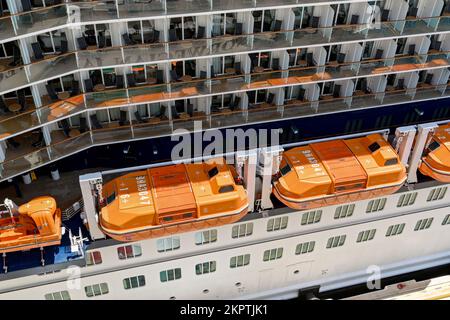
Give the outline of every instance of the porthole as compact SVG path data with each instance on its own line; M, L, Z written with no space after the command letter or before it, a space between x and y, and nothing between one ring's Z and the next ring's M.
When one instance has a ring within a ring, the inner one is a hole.
M292 273L297 274L301 271L297 270L296 270Z
M236 282L235 285L236 287L240 287L241 286L241 282Z
M209 293L209 291L210 290L206 289L204 290L203 291L204 295L205 294Z
M177 297L173 296L168 299L172 300L176 300L176 298Z

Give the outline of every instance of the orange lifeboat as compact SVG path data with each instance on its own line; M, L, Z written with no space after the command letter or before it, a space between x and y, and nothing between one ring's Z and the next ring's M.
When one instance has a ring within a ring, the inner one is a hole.
M425 151L425 155L422 159L421 165L419 167L419 171L423 174L441 182L448 183L450 182L450 123L437 128L428 146Z
M34 199L16 209L11 206L5 205L7 210L1 211L0 218L0 253L28 250L35 248L56 245L60 244L61 238L61 211L57 207L55 199L51 197L43 196Z
M100 213L99 225L106 234L119 241L135 241L149 238L165 236L177 233L229 224L241 219L248 212L248 201L245 189L235 183L236 173L232 167L227 165L223 159L215 159L202 163L170 165L131 173L112 180L103 186L103 192L106 202Z
M346 140L338 140L316 143L292 149L284 152L280 167L280 175L274 182L273 192L280 201L291 208L302 210L362 200L394 193L402 186L406 179L406 169L389 143L385 141L381 135L375 134L364 137Z

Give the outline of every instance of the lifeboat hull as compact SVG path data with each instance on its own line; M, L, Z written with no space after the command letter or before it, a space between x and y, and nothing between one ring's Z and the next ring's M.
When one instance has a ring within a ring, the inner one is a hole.
M40 236L30 235L24 236L6 241L0 241L0 254L13 252L20 251L24 251L44 247L58 245L61 243L61 239L62 235L61 232L61 228L58 228L58 233L46 236ZM61 222L61 212L58 208L55 214L55 224L56 222L59 226Z
M154 238L165 237L180 233L193 231L216 227L236 222L243 218L248 213L248 207L237 213L223 216L207 218L200 220L192 220L175 224L169 224L150 227L144 230L133 231L128 233L123 233L119 234L100 226L103 232L112 238L121 242L131 242Z
M437 170L431 167L426 161L422 161L421 165L419 166L419 170L423 175L428 176L440 182L449 183L450 183L450 171L448 172Z
M287 206L293 209L300 210L306 210L329 206L349 203L364 200L375 198L395 193L402 187L403 183L398 185L367 190L362 190L355 192L342 194L338 194L330 196L313 198L303 200L299 199L300 200L289 199L280 194L276 188L273 188L273 192L277 199Z

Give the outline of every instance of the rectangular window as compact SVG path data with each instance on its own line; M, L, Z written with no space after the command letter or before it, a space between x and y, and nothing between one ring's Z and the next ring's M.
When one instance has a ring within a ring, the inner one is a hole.
M196 274L199 275L205 274L207 273L211 273L216 271L216 261L208 261L210 262L200 263L195 266Z
M195 241L196 245L201 245L216 242L217 240L217 230L215 229L211 229L213 230L209 230L198 232L195 235Z
M120 260L128 259L138 257L142 255L141 245L128 245L126 246L118 247L117 250L118 256Z
M332 248L334 248L339 247L344 245L346 239L346 235L340 235L342 236L337 236L329 238L326 247L327 249Z
M88 266L100 264L102 263L102 259L101 254L99 251L92 251L86 253L86 265Z
M244 254L246 255L241 255L232 257L230 260L230 268L233 268L245 266L249 264L250 260L250 254Z
M380 198L382 199L377 199L369 201L368 205L366 209L366 213L371 213L381 211L385 208L385 206L387 199L385 198Z
M170 238L158 239L157 242L157 251L160 252L164 252L176 250L180 248L180 238L178 237L168 237Z
M176 280L181 278L181 268L175 268L173 269L165 270L160 272L160 281L163 282L171 281Z
M445 216L443 221L442 224L443 225L449 225L450 223L450 214L449 214Z
M351 205L344 205L336 208L334 219L339 219L349 217L353 215L354 210L355 206L354 204L349 204Z
M443 199L447 191L447 187L438 187L440 188L435 188L431 190L428 196L427 201L429 202L431 201L435 201Z
M253 231L253 223L245 223L241 224L233 226L232 231L232 238L239 238L248 236L252 235Z
M387 230L386 235L387 237L391 236L400 235L403 231L405 226L404 222L403 224L398 224L389 226L389 227Z
M427 219L422 219L417 222L415 227L414 230L415 231L423 230L428 229L431 225L433 221L434 218L429 218Z
M143 275L138 275L140 276L136 276L128 278L123 279L123 284L125 289L131 289L140 287L145 286L146 282L145 281L145 276Z
M269 219L267 225L267 230L268 232L280 230L285 229L287 226L288 221L288 217L286 216L282 217L273 218Z
M301 225L305 225L312 224L320 222L322 214L322 210L314 210L316 211L312 211L304 213L303 213L301 221Z
M372 229L372 230L361 231L358 235L357 240L358 244L360 242L364 242L369 241L373 239L374 239L375 233L376 233L376 229Z
M65 290L63 291L50 293L45 295L45 300L71 300L69 293L67 290Z
M263 261L270 261L274 260L279 259L282 257L283 252L283 248L274 248L276 249L265 250L263 256Z
M417 192L413 192L413 193L404 194L399 197L399 200L397 204L397 207L402 207L409 206L413 205L417 197Z
M297 255L309 253L313 251L315 246L315 241L310 241L312 242L307 242L298 244L296 247L295 254Z
M85 286L85 292L87 297L92 297L102 295L109 293L109 289L107 283L101 283L99 284Z

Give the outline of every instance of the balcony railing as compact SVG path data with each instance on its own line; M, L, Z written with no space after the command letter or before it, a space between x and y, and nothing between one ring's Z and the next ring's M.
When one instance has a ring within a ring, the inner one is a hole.
M395 73L411 72L443 68L447 68L450 64L448 56L450 52L445 51L422 56L411 56L397 57L390 59L372 59L359 62L307 67L297 67L284 70L262 72L237 75L224 75L211 79L196 79L191 81L139 86L125 89L116 89L82 94L32 110L0 120L0 140L31 130L51 122L58 121L83 112L89 109L93 110L167 101L185 98L196 98L211 95L245 91L257 89L267 89L288 86L293 86L352 78L364 78Z
M7 156L7 160L0 164L0 181L1 181L39 167L51 162L73 154L96 145L108 144L166 136L175 130L181 128L192 131L194 120L201 121L204 129L219 128L230 126L243 125L270 120L278 120L296 118L312 115L357 110L386 105L450 97L450 89L445 85L441 86L426 86L422 88L389 91L380 93L357 95L350 97L328 99L311 102L299 102L294 100L289 104L282 106L259 107L248 110L230 111L222 112L185 119L152 121L152 118L143 124L133 124L122 126L117 126L87 131L74 137L64 138L49 145L31 152L14 151L15 157Z

